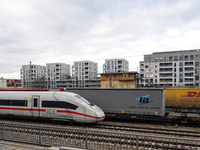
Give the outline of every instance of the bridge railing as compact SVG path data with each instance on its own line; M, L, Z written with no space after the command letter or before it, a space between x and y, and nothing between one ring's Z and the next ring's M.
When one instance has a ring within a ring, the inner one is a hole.
M38 125L24 124L17 124L4 122L0 122L0 140L7 140L20 142L31 143L39 145L58 146L64 146L81 148L85 149L112 150L129 150L152 149L187 149L196 150L200 149L200 139L191 139L171 137L144 135L125 133L113 132L109 132L98 130L87 130L79 129L64 127L42 126Z

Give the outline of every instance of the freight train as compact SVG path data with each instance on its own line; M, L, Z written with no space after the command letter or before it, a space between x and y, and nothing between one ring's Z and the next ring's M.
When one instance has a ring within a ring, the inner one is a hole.
M195 121L200 121L200 88L166 88L165 91L165 109L166 115L177 120L183 120L188 121L188 122L192 120Z
M161 89L151 88L153 89L148 88L144 89L66 89L66 91L69 91L83 95L85 97L91 101L96 104L105 112L106 116L110 116L120 118L132 118L139 119L158 120L180 122L200 122L200 88L171 88Z
M47 120L61 121L65 121L83 123L95 123L101 121L105 118L105 114L100 108L79 95L71 92L51 92L45 91L47 92L29 91L5 91L0 93L0 116L6 117L25 118L33 118Z

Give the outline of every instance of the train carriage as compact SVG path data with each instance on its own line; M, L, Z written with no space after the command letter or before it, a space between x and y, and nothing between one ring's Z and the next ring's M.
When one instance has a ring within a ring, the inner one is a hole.
M70 121L82 123L94 123L100 121L102 121L105 117L105 115L103 111L97 106L91 103L84 98L79 95L69 92L0 92L0 115L17 117L32 118L44 119L53 120Z

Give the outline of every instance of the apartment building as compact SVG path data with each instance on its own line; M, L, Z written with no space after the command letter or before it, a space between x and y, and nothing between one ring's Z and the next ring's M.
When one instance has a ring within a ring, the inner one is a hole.
M77 87L86 87L85 81L87 80L96 79L98 74L98 64L96 62L90 61L76 61L73 63L72 70L72 77L74 81L77 81L76 86Z
M103 71L104 73L113 72L128 72L129 70L129 64L127 60L123 59L106 59L104 64L103 67Z
M2 77L0 79L0 88L11 88L15 87L13 88L17 87L21 87L21 80L19 79L6 79Z
M64 79L68 79L72 78L70 76L70 66L69 64L61 63L47 63L46 66L46 75L47 85L48 83L47 87L51 89L54 88L56 88L56 81L59 81Z
M20 70L20 78L22 83L22 87L33 87L31 83L36 80L44 79L45 81L46 71L46 66L44 66L31 64L29 65L22 65L22 68Z
M189 86L194 86L199 87L200 83L199 76L200 78L200 71L199 73L200 67L199 65L200 61L200 50L198 49L196 50L184 50L178 51L160 52L156 52L152 54L148 55L144 55L144 61L140 61L140 84L143 86L159 85L162 86L178 86L182 87Z

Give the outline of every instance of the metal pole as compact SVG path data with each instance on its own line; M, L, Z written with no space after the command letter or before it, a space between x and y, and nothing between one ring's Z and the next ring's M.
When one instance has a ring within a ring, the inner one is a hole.
M138 150L139 146L139 145L138 142L139 144L138 138L138 134L136 137L136 150Z
M39 145L41 145L41 126L39 126Z
M85 131L85 148L88 149L87 142L87 138L88 134L87 136L87 131Z
M2 125L2 142L4 140L3 135L3 122Z
M30 83L29 87L33 86L31 84L32 73L31 72L31 60L30 63Z

